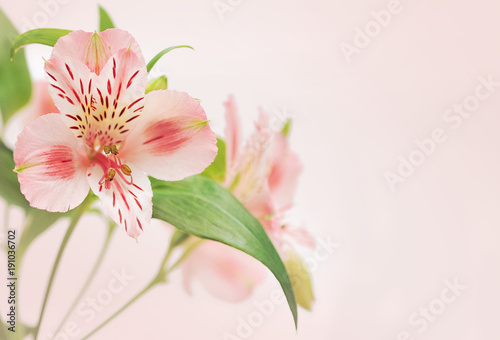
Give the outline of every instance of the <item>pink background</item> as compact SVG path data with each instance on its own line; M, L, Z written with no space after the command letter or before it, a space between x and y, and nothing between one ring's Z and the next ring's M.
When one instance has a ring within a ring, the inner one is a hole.
M489 98L475 102L470 96L480 84L478 77L500 79L499 5L490 0L460 2L448 0L426 1L401 0L398 7L391 0L312 1L284 0L222 0L235 8L220 19L211 0L171 1L144 0L131 2L104 0L99 2L108 10L118 26L131 32L141 44L147 60L165 46L191 44L197 51L177 50L160 61L157 71L167 73L170 88L186 91L201 100L216 132L222 133L224 127L222 103L230 92L236 95L248 135L260 104L281 122L286 115L295 117L291 144L305 163L294 214L321 240L333 240L339 248L317 260L313 272L316 300L313 312L300 311L298 333L294 330L292 318L284 303L277 306L246 339L386 340L391 339L499 339L500 185L500 133L500 87L493 87ZM257 310L253 303L267 299L279 285L271 276L246 303L230 304L212 298L197 284L192 298L182 290L180 272L175 272L169 284L153 290L92 339L223 339L226 332L238 336L239 317L245 320ZM158 222L142 235L138 246L122 232L116 233L103 268L83 300L95 297L109 284L113 270L124 270L135 277L90 323L76 315L69 318L82 330L75 340L97 325L138 291L155 272L168 241L168 230ZM96 216L87 218L76 230L60 268L41 333L44 340L58 323L86 275L104 237L105 227ZM21 30L28 19L37 26L92 30L97 27L97 3L93 1L61 0L57 8L44 6L49 0L0 1L0 6ZM40 237L26 255L20 294L23 320L35 324L52 262L66 226L62 221ZM434 129L441 129L446 137L393 192L384 177L388 171L397 174L400 157L419 156L415 142L430 138ZM349 63L340 48L342 42L353 45L357 28L363 29L372 29L369 45L358 50ZM446 111L461 103L478 107L456 128L442 117ZM34 46L28 48L29 64L35 77L42 77L42 56L47 57L51 49ZM389 7L395 11L384 27L373 25L372 11L379 12ZM465 287L457 296L447 289L446 279ZM8 227L20 226L19 212L12 212ZM421 308L431 308L430 322L420 316ZM3 308L6 289L0 289ZM4 271L6 260L0 260L0 270ZM314 260L314 253L304 254Z

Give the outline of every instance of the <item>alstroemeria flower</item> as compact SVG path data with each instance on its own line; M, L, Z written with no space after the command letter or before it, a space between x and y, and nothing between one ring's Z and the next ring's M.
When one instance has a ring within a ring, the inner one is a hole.
M235 196L261 223L283 258L288 259L290 243L289 239L296 243L310 247L314 247L314 240L305 229L291 228L281 223L283 215L292 205L298 176L303 168L297 155L290 150L288 141L283 133L272 131L269 127L267 114L261 110L255 132L251 136L242 150L241 147L241 128L235 102L232 95L225 104L226 110L226 166L227 172L224 184ZM263 281L266 268L248 255L228 246L212 241L206 241L185 261L183 273L185 290L191 292L190 285L194 278L198 278L207 290L213 295L227 301L235 302L243 300L249 296L257 285Z
M197 247L194 251L183 264L183 283L186 290L190 295L192 291L191 284L194 278L197 278L211 295L229 302L239 302L244 300L250 296L256 286L263 282L267 274L267 269L257 260L245 253L221 243L207 240Z
M309 247L314 247L314 240L305 229L294 228L282 223L283 215L292 207L299 176L302 170L302 165L298 156L290 150L289 141L281 131L273 131L269 125L269 118L266 112L260 110L259 119L255 127L255 131L250 137L242 151L240 144L241 127L239 123L238 112L234 99L231 95L226 104L226 162L227 174L225 180L225 184L245 207L259 220L272 240L280 251L288 245L290 239L297 243Z
M213 160L217 152L215 135L207 124L205 112L198 102L185 93L166 90L158 90L145 95L147 73L146 65L139 46L130 34L120 29L111 29L100 33L75 31L60 39L55 45L50 59L46 63L45 68L51 87L51 95L61 114L48 114L28 124L18 138L14 153L14 157L22 192L33 207L55 212L63 212L78 206L86 197L90 188L101 200L103 208L115 222L122 226L131 237L137 237L146 225L150 223L152 212L152 190L147 174L162 180L178 180L202 172Z

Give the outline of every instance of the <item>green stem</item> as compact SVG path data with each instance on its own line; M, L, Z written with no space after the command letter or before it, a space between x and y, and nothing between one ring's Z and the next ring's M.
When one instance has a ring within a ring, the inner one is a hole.
M8 339L7 334L7 324L5 324L0 318L0 334L2 339Z
M186 249L183 254L170 268L166 269L165 266L171 255L176 245L174 238L172 238L170 244L157 274L143 290L142 290L128 302L116 312L107 319L96 328L89 333L84 337L80 340L85 340L94 334L110 322L120 314L142 296L146 293L152 288L161 283L166 282L167 278L166 276L183 261L184 261L199 244L205 240L200 239L194 242L189 245Z
M14 335L14 339L24 339L25 335L29 335L31 331L28 326L23 324L20 316L19 301L17 298L15 301L15 309L17 312L18 317L17 319L16 330ZM20 277L22 260L23 253L18 252L16 248L16 269L18 282L22 281ZM23 231L27 229L33 222L33 220L28 213L24 220L25 225ZM16 229L16 233L17 231L19 229ZM7 230L6 233L7 236Z
M204 241L206 241L203 239L199 239L189 244L186 249L182 255L170 268L165 271L165 274L169 274L172 271L186 259L195 249L197 247Z
M156 276L160 276L164 271L163 270L165 267L174 249L182 243L189 237L188 235L177 230L176 230L172 236L170 241L166 255L165 255L161 265L160 264L160 269L158 275Z
M89 333L84 337L80 340L85 340L87 339L98 331L106 325L127 308L131 305L138 299L147 292L158 283L153 280L153 281L149 284L139 293L134 297L126 304L116 312L112 315L105 321L99 325L99 326Z
M65 234L58 252L52 269L47 287L45 293L40 314L38 322L35 328L34 335L34 339L37 340L41 324L42 323L47 303L58 268L61 259L68 242L78 222L81 217L86 211L91 202L92 201L87 199L79 206L71 217L70 224Z
M110 221L108 225L108 232L105 241L98 257L91 272L88 277L77 296L74 300L71 306L67 312L54 333L56 336L75 308L90 284L93 280L97 272L101 265L107 251L111 240L111 237L115 228L116 222Z
M3 231L5 236L5 240L7 241L8 225L9 224L10 206L8 202L5 202L4 219L4 229ZM6 241L5 243L7 243Z

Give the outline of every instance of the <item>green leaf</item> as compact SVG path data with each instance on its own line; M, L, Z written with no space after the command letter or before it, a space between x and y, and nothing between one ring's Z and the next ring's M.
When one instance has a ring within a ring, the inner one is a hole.
M161 76L148 82L146 89L146 94L152 91L157 90L166 90L168 84L167 77L163 75L164 76Z
M171 238L170 247L173 249L184 243L190 236L190 235L185 233L178 229L177 228Z
M272 243L261 225L241 204L228 190L211 179L201 176L194 176L178 182L166 182L152 179L153 193L153 217L164 220L184 232L202 238L218 241L240 250L254 257L268 267L278 280L285 294L295 322L297 327L297 306L291 282L283 263Z
M294 251L290 250L288 253L288 259L285 263L285 266L290 277L295 295L298 304L305 309L310 311L312 309L312 305L315 299L313 291L311 277L308 269L305 263L301 257Z
M16 167L13 158L13 152L6 146L0 141L0 176L1 180L0 191L0 195L5 201L9 203L20 207L26 210L30 208L28 202L23 195L20 190L20 185L17 178L17 174L12 170Z
M215 159L211 165L207 167L201 175L212 179L218 182L223 182L225 178L226 172L226 146L225 141L218 137L217 142L218 152Z
M63 213L59 213L49 212L45 210L41 210L30 207L27 214L28 221L21 236L17 249L18 259L21 259L28 247L36 238L47 230L57 221L62 218L71 217L75 214L79 214L78 209L74 209ZM89 206L93 201L97 200L97 196L90 191L82 204Z
M7 327L8 327L1 319L0 322L0 334L2 339L8 339Z
M22 48L30 44L41 44L49 46L54 46L58 40L60 38L72 32L71 30L48 28L41 28L28 31L18 36L13 42L11 48L11 56L14 56L20 48Z
M13 114L29 102L31 95L32 88L31 81L24 53L21 53L12 59L9 52L12 41L18 34L15 28L4 13L0 9L0 111L2 115L4 127Z
M68 217L72 212L60 213L53 213L43 210L36 209L30 208L27 215L28 221L24 229L17 247L17 253L18 259L21 259L29 246L36 238L44 232L58 220L64 217Z
M115 28L115 26L111 18L104 8L101 6L99 6L99 19L100 17L99 26L99 31L101 32L111 28Z
M177 46L173 46L165 49L158 53L147 65L147 70L149 73L156 63L162 56L175 49L182 48L189 48L193 50L194 50L194 48L190 46L186 45L179 45Z

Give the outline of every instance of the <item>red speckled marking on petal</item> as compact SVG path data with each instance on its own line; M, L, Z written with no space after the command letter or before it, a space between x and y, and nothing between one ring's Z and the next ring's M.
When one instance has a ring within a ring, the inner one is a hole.
M73 73L70 68L66 63L65 65L67 70L69 75L70 75L71 79L74 80L74 76Z
M49 150L41 154L41 161L44 166L44 175L52 177L58 177L65 180L71 178L75 175L76 169L75 163L73 161L73 152L71 148L67 146L63 145L56 145Z
M139 72L139 70L137 70L131 77L128 82L127 85L126 89L127 88L128 89L132 84L133 79L136 77Z

